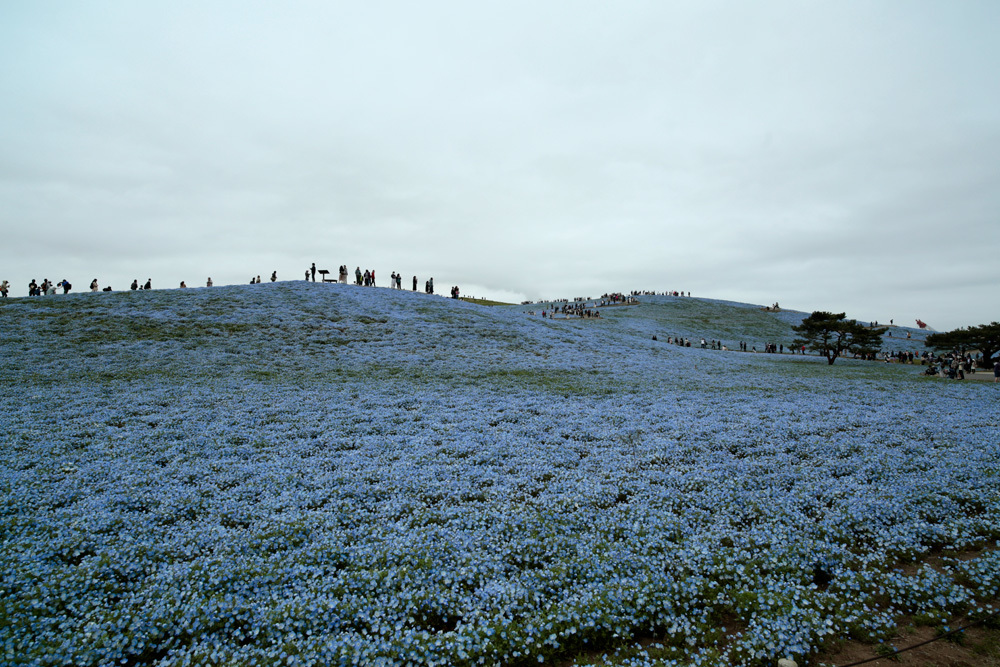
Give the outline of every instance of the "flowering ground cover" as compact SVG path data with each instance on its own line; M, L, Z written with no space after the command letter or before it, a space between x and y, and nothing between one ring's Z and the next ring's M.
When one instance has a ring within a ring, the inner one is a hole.
M770 665L787 655L805 664L834 639L888 639L902 613L932 620L989 615L1000 584L1000 428L997 386L926 379L913 367L796 357L682 348L651 340L653 333L767 342L787 331L790 320L738 305L650 296L637 306L604 309L601 320L542 320L517 307L487 307L421 294L338 285L279 283L252 286L17 299L0 304L0 663L20 665L335 665L339 664L492 665L587 663L625 646L618 663L658 665ZM642 650L629 648L638 636L656 639Z

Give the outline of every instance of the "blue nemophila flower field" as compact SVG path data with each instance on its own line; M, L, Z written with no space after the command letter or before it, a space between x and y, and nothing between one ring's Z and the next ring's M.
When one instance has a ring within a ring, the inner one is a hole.
M718 351L667 345L669 334L762 344L791 341L790 316L729 303L647 296L641 305L603 309L600 320L544 320L520 307L489 308L422 294L336 285L279 283L271 285L18 299L0 304L0 539L0 663L23 665L531 665L611 652L647 636L656 642L628 658L628 665L770 665L786 655L805 663L831 638L888 639L900 614L946 618L986 614L1000 584L1000 436L996 385L923 378L918 367Z

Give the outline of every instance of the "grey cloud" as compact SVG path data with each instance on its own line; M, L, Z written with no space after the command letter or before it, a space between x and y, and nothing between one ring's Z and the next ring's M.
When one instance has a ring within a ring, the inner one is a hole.
M0 72L0 231L0 274L18 285L50 265L123 283L147 270L162 287L202 274L239 283L274 269L294 279L311 260L394 271L511 296L570 296L633 289L683 289L720 298L774 300L871 316L892 306L957 326L991 318L981 308L1000 275L988 262L968 261L970 244L988 258L1000 248L995 218L1000 128L997 46L989 29L1000 12L992 3L967 3L960 12L928 2L911 5L665 4L378 2L349 8L310 1L276 5L218 2L165 7L115 3L0 9L0 59L18 65Z

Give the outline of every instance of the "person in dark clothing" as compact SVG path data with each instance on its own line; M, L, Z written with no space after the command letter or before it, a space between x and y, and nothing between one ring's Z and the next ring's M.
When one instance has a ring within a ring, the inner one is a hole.
M313 262L310 269L311 278L312 282L315 282L316 267L315 262Z
M143 287L144 290L151 290L151 279L147 279L147 280Z
M130 287L131 290L134 291L138 289L138 283L137 279L134 279Z
M414 275L412 281L412 291L416 291L417 289L417 285L418 281L417 276Z

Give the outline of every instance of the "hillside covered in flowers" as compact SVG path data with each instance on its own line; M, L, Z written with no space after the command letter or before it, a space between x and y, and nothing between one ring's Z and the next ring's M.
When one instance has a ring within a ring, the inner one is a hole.
M62 295L0 302L0 663L15 665L493 665L582 664L618 650L625 665L772 665L787 655L806 665L834 639L888 639L903 613L936 622L987 616L1000 586L1000 423L997 385L924 378L916 366L842 360L831 368L819 357L700 349L695 340L788 345L800 313L772 313L744 304L660 296L641 297L638 305L606 307L596 319L541 319L539 306L489 307L412 292L301 282L164 291ZM898 328L888 349L919 348ZM693 339L690 349L665 342L676 335Z

